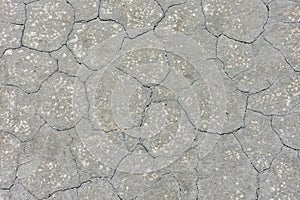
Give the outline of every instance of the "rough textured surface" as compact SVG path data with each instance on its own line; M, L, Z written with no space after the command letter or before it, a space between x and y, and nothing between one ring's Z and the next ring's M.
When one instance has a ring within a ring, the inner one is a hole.
M279 199L298 199L300 190L299 180L300 174L299 175L300 169L300 162L296 152L287 148L283 148L282 152L274 162L272 167L266 173L262 175L261 186L261 199L272 199L270 198Z
M122 31L122 27L119 24L107 21L103 22L104 21L100 21L97 17L97 19L90 21L86 23L77 23L75 24L67 42L67 44L70 49L78 60L79 62L83 62L88 53L93 48L110 37ZM87 60L86 64L90 64L91 60ZM101 55L97 55L100 56L101 58Z
M25 94L22 90L15 87L2 86L1 91L1 106L0 108L1 112L0 116L1 120L0 127L1 130L6 131L13 134L22 140L26 140L31 138L38 133L39 129L43 122L39 116L35 115L36 111L36 107L32 104L33 100L28 94Z
M2 173L0 178L1 182L1 188L5 188L7 189L11 187L14 183L16 176L16 171L18 167L22 164L21 160L23 155L21 144L19 140L14 136L13 135L6 132L1 132L0 136L1 138L1 163L0 163Z
M1 18L1 22L8 23L23 24L25 20L25 6L22 0L12 0L14 1L1 0L0 5Z
M163 11L158 2L154 0L147 1L139 0L124 1L114 0L102 0L100 5L100 9L99 11L101 19L108 20L112 20L121 24L127 30L136 29L140 28L142 31L147 30L151 30L161 19L163 15Z
M300 38L299 23L300 20L299 15L300 9L299 2L283 0L284 1L275 1L270 4L270 23L266 27L266 33L265 38L272 43L275 48L284 55L286 60L291 66L295 70L300 71L299 58L299 48L296 47L299 46L298 42Z
M69 1L75 10L75 20L78 21L85 21L90 20L98 16L99 2L101 1L95 0L71 0Z
M74 83L77 79L75 77L71 77L63 73L56 73L47 80L41 87L38 93L33 94L35 101L36 107L38 108L37 113L52 127L56 129L61 129L59 130L68 129L75 126L75 116L72 101L72 95L75 91L74 87Z
M217 36L223 34L230 38L240 41L248 43L255 41L258 36L263 32L265 23L267 22L268 16L268 10L265 4L261 0L245 1L242 0L238 1L232 0L228 1L220 0L202 0L202 4L204 13L206 19L206 23L207 29Z
M21 48L16 50L8 50L3 57L4 67L4 75L3 73L5 84L14 85L28 93L37 92L40 88L42 83L46 81L57 69L58 67L55 60L47 53L39 52L25 48Z
M257 187L256 176L257 172L255 170L251 165L249 160L240 147L240 146L236 139L232 136L223 136L213 149L208 156L200 161L198 167L199 174L200 178L198 182L199 191L199 197L202 199L219 199L223 198L228 199L255 199L255 191Z
M25 27L23 40L23 44L29 47L34 48L38 50L45 51L49 51L57 49L66 43L67 38L69 34L72 29L74 18L74 11L70 4L63 0L57 0L51 1L44 0L40 1L36 1L26 6L27 8L27 15Z
M250 111L248 110L246 120L246 125L245 123L246 128L239 131L236 136L242 146L244 151L249 158L251 162L255 167L260 172L270 167L271 163L280 150L281 148L281 144L279 139L276 135L272 129L270 125L270 118L265 116L261 114Z
M38 198L43 198L56 193L56 191L63 190L71 187L74 185L79 185L79 176L76 169L76 163L72 155L68 146L71 141L70 134L75 130L58 132L46 125L41 128L40 132L41 134L27 144L27 152L30 157L31 162L24 164L19 168L17 176L23 184L32 194Z
M295 0L68 0L0 0L0 200L186 200L300 200L300 62L300 2Z
M1 34L0 39L0 55L2 56L5 51L6 50L10 48L16 48L20 46L21 44L21 39L23 27L20 25L13 24L0 22L0 30Z

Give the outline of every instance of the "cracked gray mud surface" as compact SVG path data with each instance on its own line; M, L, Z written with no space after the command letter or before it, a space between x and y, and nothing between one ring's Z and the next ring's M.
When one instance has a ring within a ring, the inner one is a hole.
M300 195L300 32L300 2L296 0L229 0L130 0L126 1L116 0L0 0L0 156L0 200L137 200L141 199L158 200L236 200L240 199L255 200L300 200Z
M66 1L62 0L48 1L43 0L41 1L35 1L27 5L26 6L26 17L24 33L23 38L23 44L31 48L34 48L43 51L49 51L57 49L63 45L66 41L69 34L72 29L73 24L74 20L74 8Z

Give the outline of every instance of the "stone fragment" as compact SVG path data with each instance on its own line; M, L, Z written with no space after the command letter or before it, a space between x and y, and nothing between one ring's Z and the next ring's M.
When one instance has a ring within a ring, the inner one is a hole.
M38 91L40 88L42 83L48 79L55 71L57 71L58 67L55 60L49 54L25 48L22 48L14 50L11 50L11 53L6 52L3 58L4 60L4 79L6 84L14 85L24 90L25 92L30 93Z
M260 36L264 29L264 26L267 20L268 13L267 8L262 1L258 0L248 1L238 1L232 0L228 1L222 0L204 0L202 4L204 13L206 20L206 25L209 31L216 35L220 35L223 34L229 37L242 42L251 43L256 40L257 37Z
M163 12L160 7L156 1L152 0L145 2L141 0L137 0L127 1L121 2L117 0L102 0L100 7L100 18L105 20L110 19L118 22L124 26L129 33L131 29L142 29L138 32L141 33L147 30L151 30L159 21L163 17ZM134 34L133 37L137 35L138 34Z
M69 49L65 46L62 47L62 48L55 52L51 53L51 56L58 60L57 61L57 62L59 70L71 76L77 76L78 72L82 66L78 63L77 62L72 54Z
M52 195L57 191L65 190L68 188L79 186L79 176L77 172L76 164L71 153L68 145L71 143L71 139L69 135L73 133L75 129L68 131L57 131L46 125L41 128L38 136L31 141L27 143L26 149L32 161L25 164L20 167L17 176L28 190L38 198L44 198Z
M77 117L77 113L74 112L82 109L85 110L87 105L78 103L78 105L73 104L73 99L78 98L85 97L74 94L84 94L84 89L83 85L79 82L75 85L75 82L78 81L76 77L71 77L63 73L56 73L47 80L42 86L38 93L34 94L35 104L38 109L38 114L52 127L56 129L61 130L69 129L75 126L75 123L81 119ZM75 86L80 87L75 89ZM82 102L79 99L78 102Z
M78 190L78 198L82 200L95 200L99 199L108 200L117 200L119 199L113 188L107 181L99 179L96 179L94 180L82 185Z
M299 104L300 88L300 76L295 73L289 73L287 74L280 74L279 79L274 82L269 88L263 91L250 96L249 99L249 108L254 110L259 111L266 115L282 115L286 114L295 106Z
M31 97L16 87L6 86L2 86L0 89L1 93L0 94L0 130L12 133L22 140L27 140L32 138L38 131L40 127L44 122L36 113L36 108Z
M297 155L297 152L287 148L283 148L282 152L274 161L270 169L263 174L261 179L260 184L259 198L263 200L272 199L272 198L277 199L296 199L299 197L300 189L300 161Z
M11 50L8 49L11 49L16 48L20 46L21 45L21 41L23 26L14 24L0 22L0 58L7 49L7 54L11 54Z
M270 86L270 84L283 77L292 72L292 70L286 62L283 56L266 41L264 39L260 39L253 44L244 44L227 38L223 36L221 36L218 41L218 48L217 52L218 56L224 63L224 69L227 74L232 78L239 89L246 92L255 93L265 89ZM268 57L270 59L265 59Z
M25 4L21 1L23 0L1 0L0 3L1 22L15 24L24 24L25 18Z
M295 149L300 149L300 136L298 133L300 129L300 124L298 123L300 120L300 110L299 103L298 105L285 115L283 116L273 116L272 122L272 126L274 130L279 136L284 144Z
M16 181L18 182L14 184L10 191L11 195L11 200L18 200L22 199L31 200L36 200L36 198L26 190L22 184L18 181Z
M271 163L278 153L280 152L282 145L278 137L275 133L271 127L271 119L258 113L253 112L251 111L247 111L246 118L245 128L237 132L236 136L243 148L243 149L248 156L251 161L251 163L255 166L257 170L261 172L266 169L270 167Z
M98 16L99 2L101 1L95 0L69 0L69 1L75 9L75 20L78 21L86 21L94 18Z
M74 12L72 7L66 1L62 0L55 0L51 1L43 0L39 0L41 1L36 1L27 5L27 17L23 40L23 44L29 47L42 51L50 51L55 50L59 48L64 44L65 44L69 34L72 29L74 18Z
M255 193L257 186L257 181L256 179L257 173L251 164L249 160L243 152L239 144L236 140L233 135L226 135L221 137L210 153L204 158L200 160L198 168L200 178L198 182L199 194L199 199L241 199L239 198L255 199Z
M68 47L69 47L76 57L78 61L83 62L90 67L95 68L98 63L94 63L92 59L84 60L84 58L91 54L91 51L100 44L109 38L115 36L123 31L122 27L118 24L113 22L107 21L101 21L98 19L85 23L75 23L74 27L71 33L67 42ZM100 54L96 55L102 59L103 59ZM120 45L121 47L121 42Z

